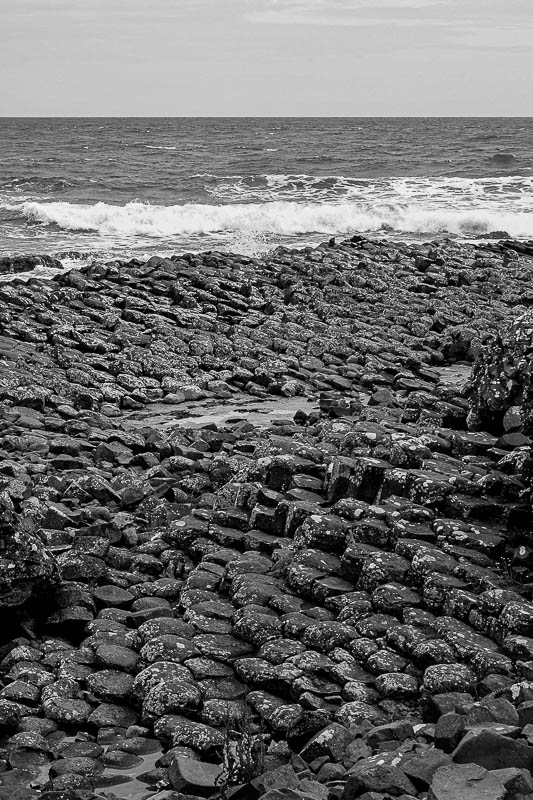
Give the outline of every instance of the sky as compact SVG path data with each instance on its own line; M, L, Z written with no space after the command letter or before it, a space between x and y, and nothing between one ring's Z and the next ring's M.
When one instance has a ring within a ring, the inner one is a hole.
M533 116L533 0L0 0L0 116Z

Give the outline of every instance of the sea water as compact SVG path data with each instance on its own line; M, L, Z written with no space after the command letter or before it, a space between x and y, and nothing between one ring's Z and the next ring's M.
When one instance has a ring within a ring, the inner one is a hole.
M18 119L0 118L0 254L45 253L86 259L95 254L108 258L202 250L229 250L255 255L281 244L294 248L316 243L334 235L342 237L360 233L395 239L434 239L447 236L469 238L486 236L497 230L519 238L533 238L533 119L304 118L50 119Z

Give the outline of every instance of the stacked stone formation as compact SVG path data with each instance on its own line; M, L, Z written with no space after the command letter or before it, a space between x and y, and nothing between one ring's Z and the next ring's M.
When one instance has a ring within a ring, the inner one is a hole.
M452 243L406 245L355 238L298 252L279 249L261 260L216 253L94 265L47 281L33 279L0 285L1 489L18 529L36 537L61 574L55 608L42 619L21 618L20 636L3 647L0 725L5 736L0 783L29 797L44 796L35 786L80 797L105 792L128 798L138 787L193 796L216 796L223 781L246 782L243 797L288 798L518 798L532 793L533 615L526 564L510 563L530 529L527 430L518 443L504 431L467 430L480 402L466 399L470 363L481 353L484 339L526 311L533 263L510 242L479 247ZM256 428L244 419L195 427L176 424L199 404L230 402L243 397L316 397L318 408ZM6 594L22 576L9 576L9 559L0 560ZM239 763L228 776L228 756L239 746ZM153 409L165 423L150 426Z

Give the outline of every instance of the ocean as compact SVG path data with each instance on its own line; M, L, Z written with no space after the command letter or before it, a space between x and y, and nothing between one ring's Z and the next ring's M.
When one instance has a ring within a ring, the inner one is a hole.
M477 238L501 231L518 238L533 238L533 119L510 118L358 118L304 118L20 119L0 118L0 254L57 253L63 258L130 256L204 250L228 250L256 255L282 244L295 248L319 242L333 235L344 237L357 232L395 239Z

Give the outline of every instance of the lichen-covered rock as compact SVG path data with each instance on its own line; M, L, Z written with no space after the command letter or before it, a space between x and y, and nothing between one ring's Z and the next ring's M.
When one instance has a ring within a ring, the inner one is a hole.
M457 664L446 664L429 666L425 671L423 682L424 687L431 695L448 692L468 692L475 684L475 677L470 669L463 665Z
M156 719L167 714L178 714L191 712L198 708L201 702L201 694L198 688L191 683L183 681L175 681L167 683L161 683L151 688L144 699L142 710L142 717L145 722L152 722Z
M58 582L58 570L54 557L47 549L43 540L36 532L31 519L27 518L21 521L17 518L13 502L6 492L1 492L0 497L0 609L17 608L31 600L45 597Z
M470 411L468 417L469 428L490 430L497 433L517 430L522 431L527 435L533 434L533 311L529 310L516 318L511 326L495 335L483 349L473 369L470 386Z
M376 680L376 688L379 693L385 697L403 700L411 699L418 695L418 682L414 676L400 673L382 673Z
M142 702L150 691L157 686L171 684L177 681L184 681L189 682L193 678L191 673L184 665L169 661L156 661L137 674L133 682L131 691L132 695L137 701Z
M170 741L174 747L183 746L190 747L201 752L207 752L223 745L224 741L223 733L211 726L196 722L177 715L163 715L154 726L154 734L163 741Z

